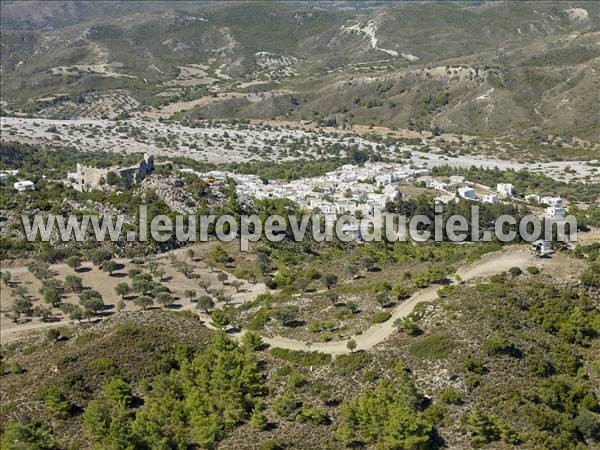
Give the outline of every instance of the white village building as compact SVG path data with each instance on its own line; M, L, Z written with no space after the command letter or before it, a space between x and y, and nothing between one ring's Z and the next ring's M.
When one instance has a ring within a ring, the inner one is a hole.
M427 182L427 187L437 190L442 191L446 191L448 187L448 184L439 179L432 179Z
M449 177L449 185L452 186L458 184L464 183L465 181L465 177L463 176L454 175Z
M542 197L540 202L549 206L554 207L564 206L563 203L563 199L559 197Z
M466 186L465 186L458 188L458 193L461 198L463 198L471 200L475 200L476 198L476 194L474 189L470 187Z
M514 191L514 187L512 184L508 183L498 183L497 186L496 191L502 196L509 197L513 195Z
M541 198L539 195L535 194L530 194L525 196L525 200L528 202L533 203L539 203L541 202Z
M557 220L561 220L565 218L566 214L565 208L561 206L551 206L545 209L545 217L549 219Z
M483 203L487 203L496 204L500 202L500 201L497 195L493 194L487 194L482 197L482 199Z
M14 188L18 191L20 192L33 190L35 189L35 185L32 181L28 180L23 180L25 181L19 181L14 183Z

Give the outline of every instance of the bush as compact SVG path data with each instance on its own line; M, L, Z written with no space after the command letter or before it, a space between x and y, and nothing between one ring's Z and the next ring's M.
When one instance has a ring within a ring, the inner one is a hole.
M310 408L303 406L300 411L297 417L297 420L303 422L309 422L315 424L324 424L328 419L327 411L322 408L318 407L314 407Z
M419 327L417 322L409 317L405 317L399 319L394 322L394 325L401 331L413 336L419 335L421 331Z
M391 313L390 313L386 311L379 311L369 317L369 321L374 324L381 323L385 322L391 318Z
M534 266L530 266L526 268L527 272L534 275L540 273L540 269L538 267Z
M468 357L465 361L464 365L467 371L478 374L483 374L487 372L487 370L485 366L483 361L481 359L477 358Z
M23 424L16 422L7 422L4 426L2 437L0 441L0 448L14 450L28 449L35 450L42 450L56 448L51 439L52 428L49 425L39 422L28 424Z
M600 440L600 417L596 414L590 411L586 410L581 410L578 416L574 419L574 423L577 428L584 437L588 439Z
M516 277L522 274L522 270L518 267L513 267L508 270L510 271L508 271L511 276Z
M331 355L318 352L307 352L299 350L292 350L275 347L269 351L273 356L302 366L321 366L329 364L331 361Z
M47 412L56 417L60 419L65 419L70 416L71 408L71 404L59 388L52 386L45 391L44 398L44 406Z
M354 374L367 367L372 362L372 355L366 352L355 352L357 353L344 354L337 356L335 360L335 371L338 375L347 376Z
M436 333L429 335L421 338L409 346L409 350L412 355L420 358L431 359L439 359L444 358L453 350L453 343L449 338Z
M518 356L520 353L518 349L509 341L505 335L499 332L495 332L484 344L484 349L488 355L492 356L495 355L501 355Z
M462 402L462 398L459 392L454 389L450 387L444 387L438 394L438 399L443 402L449 404L459 404Z
M423 413L423 418L425 419L433 425L437 425L442 423L448 412L447 407L437 404L435 404L428 407Z
M288 417L298 408L299 404L294 395L289 389L281 396L274 401L272 407L277 414L282 417Z
M346 445L359 447L366 447L361 444L376 444L368 447L404 449L425 449L431 446L434 435L432 426L417 409L420 399L409 379L405 376L393 382L382 382L374 389L370 390L346 403L341 407L342 420L336 434L337 439Z
M263 329L266 323L270 321L270 314L268 310L261 309L254 314L250 320L247 325L247 329L253 331L259 331Z

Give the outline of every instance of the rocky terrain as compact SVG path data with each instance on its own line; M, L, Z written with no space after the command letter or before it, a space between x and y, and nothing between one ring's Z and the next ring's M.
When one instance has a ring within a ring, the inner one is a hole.
M582 1L554 2L397 3L313 2L257 3L180 2L176 8L166 3L14 2L2 2L2 81L4 114L40 114L59 118L112 117L187 102L183 108L175 106L164 110L168 115L187 109L196 117L293 118L416 129L432 129L486 136L511 135L531 137L561 136L569 142L574 138L598 141L598 100L591 92L598 91L598 37L600 20L598 3Z

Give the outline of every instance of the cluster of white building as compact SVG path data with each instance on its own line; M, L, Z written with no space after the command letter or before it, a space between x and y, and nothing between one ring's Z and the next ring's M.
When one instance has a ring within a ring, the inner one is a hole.
M437 201L444 203L451 201L455 201L459 198L470 200L480 200L485 203L495 204L500 203L501 199L511 200L515 194L515 189L513 185L509 183L498 183L496 187L495 194L491 192L478 197L473 186L465 184L465 177L453 176L446 181L439 178L423 177L421 181L425 181L427 187L447 193L436 198ZM546 205L545 213L545 217L551 219L560 220L566 217L565 201L559 197L542 197L536 194L531 194L524 197L525 202ZM486 189L491 191L491 187Z
M377 209L383 210L387 202L392 201L398 198L397 182L413 183L417 177L429 174L429 170L405 165L381 163L368 163L363 166L345 165L320 177L304 178L288 182L273 180L265 184L261 178L255 175L247 175L218 171L213 171L198 175L204 178L222 179L231 178L236 182L238 198L246 199L288 198L308 210L329 214L356 213L365 215L373 213Z
M309 210L328 214L361 213L365 215L373 213L377 209L383 210L387 202L398 199L397 183L424 182L427 187L445 193L435 198L437 202L447 203L460 198L492 204L513 200L516 190L511 183L498 183L495 190L485 186L479 186L482 190L490 192L478 196L473 183L469 183L463 176L453 176L444 179L431 177L428 169L405 165L381 163L368 163L363 166L345 165L336 170L319 177L305 178L288 182L273 180L267 182L255 175L247 175L221 171L214 171L199 173L189 169L182 169L181 172L189 172L208 180L222 182L229 177L236 182L238 198L245 200L275 198L287 198ZM559 220L565 218L566 212L564 200L558 197L543 197L533 194L525 196L525 202L547 205L545 212L546 218Z
M35 185L32 181L28 180L24 180L22 181L18 181L13 184L14 189L20 192L35 190ZM16 177L19 171L18 170L8 170L0 172L0 184L6 184L9 177Z

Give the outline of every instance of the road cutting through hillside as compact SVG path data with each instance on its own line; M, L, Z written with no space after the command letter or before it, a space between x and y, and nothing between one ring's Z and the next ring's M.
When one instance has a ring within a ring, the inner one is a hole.
M512 266L523 268L533 265L546 268L563 264L554 258L548 259L532 260L530 253L526 247L507 247L502 251L487 254L475 262L460 269L451 283L455 285L457 278L465 282L484 276L488 276L509 270ZM357 344L355 350L369 350L396 332L395 320L409 316L419 303L433 301L438 298L437 292L441 286L435 285L415 292L409 299L403 301L392 310L390 319L383 323L373 325L362 333L351 337ZM347 346L347 340L321 343L315 343L278 336L271 337L262 336L263 341L271 347L278 347L292 350L317 351L333 355L349 353ZM0 334L2 343L6 343L18 339L21 332L27 332L54 327L69 325L70 321L62 320L55 322L44 322L24 325L2 330ZM200 313L200 318L209 329L216 329L210 322L210 316ZM240 338L245 334L245 330L232 329L228 332L232 337ZM242 301L250 301L254 299L247 295ZM24 268L18 268L14 271L27 270Z
M514 247L501 252L490 253L474 263L458 271L457 274L464 283L478 277L491 275L506 271L513 267L524 268L531 265L543 266L553 260L543 260L533 261L527 249L520 247ZM433 301L438 297L437 292L441 286L431 286L417 292L394 308L390 319L383 323L374 325L359 335L351 336L357 344L355 350L368 350L380 343L397 331L394 322L411 314L418 303ZM279 336L273 337L263 337L263 341L271 347L278 347L292 350L317 351L334 355L351 353L347 346L347 341L340 341L321 343L309 343ZM242 330L237 333L232 333L233 336L240 337L246 332Z

